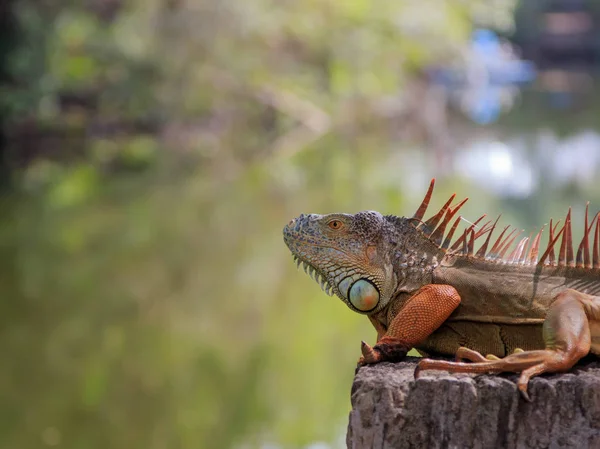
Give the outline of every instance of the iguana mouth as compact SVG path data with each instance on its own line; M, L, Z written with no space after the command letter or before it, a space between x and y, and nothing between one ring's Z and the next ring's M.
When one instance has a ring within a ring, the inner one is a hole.
M334 295L333 288L327 279L327 275L307 261L301 258L295 254L293 254L293 258L298 268L302 265L305 272L314 280L320 285L322 290L330 296Z
M302 215L296 219L293 219L289 224L284 227L284 240L291 252L294 260L298 268L302 265L305 272L320 285L322 290L330 296L332 296L336 290L329 281L327 273L313 265L304 255L303 247L323 248L323 245L319 245L312 242L302 236L297 229L298 222L305 217Z

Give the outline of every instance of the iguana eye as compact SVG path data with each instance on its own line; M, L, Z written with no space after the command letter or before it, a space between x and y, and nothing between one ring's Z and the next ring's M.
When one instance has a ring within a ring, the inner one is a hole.
M343 223L340 220L334 219L330 221L329 220L328 225L329 227L334 230L338 230L342 228L343 227Z
M380 295L376 287L370 282L364 279L360 279L351 286L348 296L351 303L358 311L367 312L373 310L377 305L379 301Z

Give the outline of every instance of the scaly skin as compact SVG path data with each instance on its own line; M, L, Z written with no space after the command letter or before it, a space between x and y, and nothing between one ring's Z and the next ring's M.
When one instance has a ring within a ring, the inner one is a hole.
M446 226L464 202L450 208L454 195L433 218L422 222L434 185L433 180L422 205L413 218L386 216L370 211L355 214L301 215L284 227L284 239L295 259L317 279L329 294L335 293L351 310L367 315L377 332L377 344L373 347L363 342L359 364L401 360L412 347L424 354L456 355L456 362L425 359L420 361L415 372L417 378L424 369L441 369L453 372L488 373L521 372L518 388L527 400L527 383L531 377L546 372L567 371L582 357L589 353L600 354L600 220L596 214L589 225L586 210L585 233L575 260L571 236L570 211L560 232L550 225L550 236L544 254L538 259L541 232L533 239L522 239L507 257L514 238L502 232L488 252L488 246L496 225L471 226L450 246L458 219L444 240ZM487 240L475 254L474 243L485 236ZM556 261L553 247L562 236Z

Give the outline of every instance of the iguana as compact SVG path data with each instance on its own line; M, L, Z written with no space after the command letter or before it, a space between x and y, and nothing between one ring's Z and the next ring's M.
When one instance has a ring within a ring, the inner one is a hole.
M335 294L352 310L367 315L377 332L377 343L372 347L363 341L359 365L401 360L412 347L424 355L455 355L456 361L421 359L415 371L415 378L425 369L446 370L450 372L483 373L520 372L517 388L528 401L527 386L531 377L544 373L567 371L581 358L589 353L600 354L600 211L589 221L586 207L584 234L575 257L572 241L570 208L561 227L550 220L548 244L538 259L543 228L534 236L523 238L513 246L519 233L507 226L492 239L499 219L479 225L485 214L453 238L462 217L457 217L446 233L448 226L467 199L452 206L455 194L429 219L423 220L436 182L433 178L422 203L413 217L408 218L365 211L354 214L302 215L290 221L284 228L284 239L296 262L315 278L329 295ZM556 255L554 248L560 239L560 248ZM475 251L476 242L484 243Z

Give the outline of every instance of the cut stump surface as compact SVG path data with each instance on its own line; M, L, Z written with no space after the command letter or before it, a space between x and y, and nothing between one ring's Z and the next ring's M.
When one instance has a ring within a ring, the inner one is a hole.
M528 390L532 399L531 403L526 402L519 394L516 388L517 375L488 375L450 374L439 371L424 371L419 379L414 381L413 374L418 358L408 357L405 362L380 364L360 367L353 382L347 441L348 448L539 448L600 448L600 363L597 359L580 363L570 373L547 375L531 379Z

